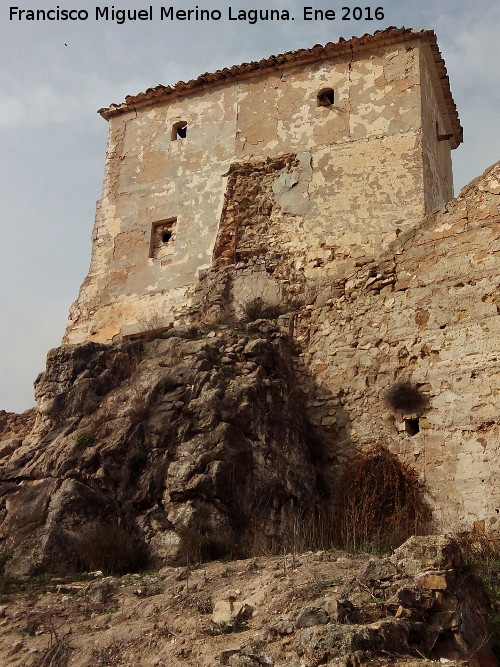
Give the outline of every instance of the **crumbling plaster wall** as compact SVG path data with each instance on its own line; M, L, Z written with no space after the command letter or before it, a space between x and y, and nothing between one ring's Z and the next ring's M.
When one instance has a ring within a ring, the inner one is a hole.
M244 84L241 88L268 110L265 124L260 107L239 106L238 131L243 154L252 160L278 156L293 149L310 155L311 172L308 190L309 206L304 206L300 218L288 218L282 232L274 219L272 228L277 243L293 257L295 270L302 273L313 282L327 277L348 275L360 257L376 254L406 226L413 224L425 215L420 86L420 43L412 42L340 59L331 68L320 62L304 68L295 68L267 80L263 86L257 79ZM317 106L316 92L327 86L335 90L335 104L331 107Z
M315 306L297 324L297 335L304 349L297 366L314 421L337 446L335 465L341 466L357 446L384 444L417 469L430 491L437 521L444 530L476 528L500 529L500 491L497 478L500 441L499 397L500 393L500 308L498 262L500 247L500 162L462 191L461 195L415 228L400 236L377 261L365 264L343 285L334 284L319 296ZM398 415L384 404L383 395L395 381L408 380L418 385L429 400L429 408L421 415ZM420 431L414 436L405 431L405 418L419 418Z
M230 86L195 95L180 101L118 116L111 119L102 199L98 204L92 244L93 248L90 271L82 287L79 298L72 308L65 343L85 340L107 341L117 334L125 323L132 322L147 329L175 307L188 301L187 288L197 281L199 270L210 263L225 186L223 175L234 152L235 122L235 88ZM177 217L174 252L160 260L148 257L153 222ZM172 141L172 126L181 119L188 122L188 138ZM210 134L205 131L208 123L211 128Z
M91 340L104 342L137 329L186 320L199 279L210 269L217 234L224 233L225 177L234 162L245 165L290 154L296 156L296 166L275 171L276 183L271 185L272 194L266 220L269 247L288 257L283 275L292 271L312 284L349 275L361 257L375 256L405 228L417 223L426 213L420 85L423 61L419 51L428 47L415 40L324 62L284 69L215 87L161 104L112 117L102 199L98 202L90 271L71 310L64 344ZM148 257L153 222L177 217L173 251L160 260ZM325 86L335 89L335 103L329 107L318 106L316 95ZM171 141L171 126L182 119L189 125L186 139ZM256 177L254 191L263 185Z

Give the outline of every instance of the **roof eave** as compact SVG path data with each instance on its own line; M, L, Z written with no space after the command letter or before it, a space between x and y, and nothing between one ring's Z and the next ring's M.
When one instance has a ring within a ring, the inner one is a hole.
M124 103L112 105L98 110L99 114L107 120L119 115L170 101L233 82L264 75L296 66L343 57L378 47L404 42L417 39L430 45L453 133L450 146L455 149L463 140L463 133L455 103L452 96L446 68L437 44L437 39L433 30L417 30L390 27L385 30L345 40L341 37L338 42L315 46L311 48L292 51L249 63L245 63L211 73L207 73L187 82L180 81L173 86L160 85L133 96L127 96Z

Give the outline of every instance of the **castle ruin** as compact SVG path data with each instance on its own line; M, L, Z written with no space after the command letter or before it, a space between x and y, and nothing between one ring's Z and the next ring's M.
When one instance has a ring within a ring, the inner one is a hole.
M299 350L294 367L311 422L336 446L334 466L342 466L354 448L383 444L416 469L429 491L439 529L496 530L500 501L496 484L499 426L496 402L500 390L498 272L493 257L498 244L500 178L497 164L453 199L450 151L462 142L462 131L434 31L391 28L361 37L292 52L206 74L186 83L153 88L99 111L110 124L103 193L97 207L90 271L71 310L64 344L118 341L148 329L241 316L247 304L257 300L296 311L289 324ZM399 380L413 383L427 399L426 411L397 415L382 402L385 391Z

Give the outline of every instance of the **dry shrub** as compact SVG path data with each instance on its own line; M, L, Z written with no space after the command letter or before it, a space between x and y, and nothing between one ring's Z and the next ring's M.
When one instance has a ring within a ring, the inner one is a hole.
M464 559L465 563L480 562L487 565L493 562L500 561L500 538L494 534L490 534L470 532L461 534L455 538Z
M366 549L380 551L396 548L412 535L430 533L432 512L424 496L425 490L414 469L400 461L396 456L380 445L376 445L366 452L358 452L348 464L340 483L340 494L337 512L336 539L339 547L351 549Z
M100 570L107 574L123 574L137 571L144 568L147 563L147 553L144 546L132 531L116 523L104 524L96 523L87 527L81 535L79 547L79 558L81 567L88 571Z
M129 397L129 416L133 423L136 424L143 422L147 417L149 409L144 393L138 388L134 388Z
M500 539L498 535L490 534L464 533L455 538L460 549L466 568L473 575L475 588L481 590L487 597L489 604L485 605L491 632L491 646L494 653L500 663Z
M384 399L388 406L397 412L406 413L418 413L423 411L426 406L426 399L417 386L408 381L401 381L395 383L388 389L384 395Z
M222 534L218 534L200 525L195 526L179 528L177 532L181 538L180 547L176 560L180 564L188 566L226 558L233 558L235 555L233 551L234 546L229 539L229 538Z
M58 641L43 652L41 656L33 663L32 663L34 667L67 667L73 649L64 639Z
M280 306L266 303L262 298L258 297L250 301L249 301L243 306L243 310L246 320L250 322L260 319L275 319L282 314L282 310Z

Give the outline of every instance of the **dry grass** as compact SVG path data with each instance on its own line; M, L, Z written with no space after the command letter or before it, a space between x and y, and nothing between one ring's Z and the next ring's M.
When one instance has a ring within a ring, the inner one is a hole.
M282 314L282 308L278 305L269 304L263 298L258 297L250 301L249 301L243 306L243 310L246 321L251 322L260 319L275 319Z
M180 548L176 561L180 564L188 566L210 561L228 558L233 559L236 555L233 544L223 535L216 534L200 525L195 527L185 528L181 528L177 531L181 539Z
M115 523L106 524L96 523L87 527L82 533L79 546L80 562L82 569L89 571L100 570L107 574L124 574L130 572L136 572L147 564L147 554L144 546L131 531Z

